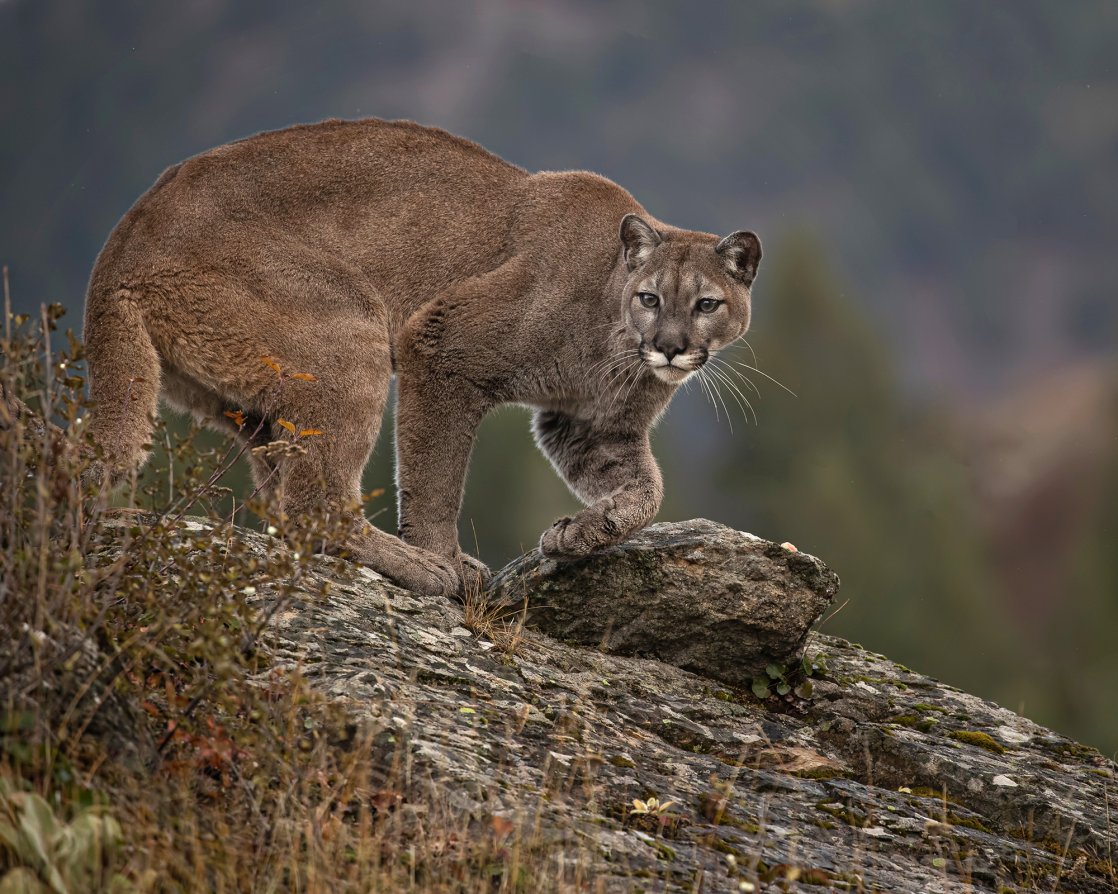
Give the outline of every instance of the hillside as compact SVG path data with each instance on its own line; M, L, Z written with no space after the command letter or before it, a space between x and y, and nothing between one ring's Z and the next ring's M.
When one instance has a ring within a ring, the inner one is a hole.
M729 891L1038 892L1109 894L1118 880L1112 857L1118 838L1108 818L1118 767L1100 755L1005 709L945 685L843 640L808 632L834 599L838 578L809 555L701 520L652 528L600 557L559 567L530 554L500 573L491 600L460 606L402 591L370 572L336 559L305 557L291 579L255 586L247 601L264 621L250 686L270 688L283 676L298 674L331 715L329 726L307 716L293 731L301 749L322 763L305 809L282 822L311 825L284 882L275 876L273 844L233 825L222 843L199 825L194 847L213 883L320 890L553 891ZM102 736L130 739L133 773L165 775L169 754L200 776L196 794L221 810L251 778L260 747L210 723L209 735L193 734L167 754L120 725L145 723L146 715L108 701L114 724L95 721L98 705L79 700L76 715ZM169 534L181 558L167 568L170 580L230 561L268 567L284 548L272 537L191 520ZM182 889L181 860L160 868L136 852L119 869L144 879L139 888ZM127 553L139 529L118 521L104 528L101 561ZM152 695L151 714L175 718L174 703ZM189 799L179 807L191 827L203 817ZM239 869L228 865L229 848L240 848ZM148 808L157 817L170 806L155 800Z

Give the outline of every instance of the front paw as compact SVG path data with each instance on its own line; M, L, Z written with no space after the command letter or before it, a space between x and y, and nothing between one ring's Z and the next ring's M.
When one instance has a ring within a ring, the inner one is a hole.
M414 592L433 597L448 599L460 598L462 583L462 579L458 572L457 563L431 554L412 555L407 565L389 574L401 586Z
M407 544L395 537L379 531L367 523L351 533L341 550L351 560L367 566L390 579L399 586L416 593L439 598L459 598L462 586L461 566L459 562Z
M468 599L484 592L488 586L492 574L487 565L469 554L459 552L455 560L459 571L462 583L462 594Z
M623 540L627 532L618 530L604 513L588 510L573 517L565 517L555 522L540 538L539 549L543 556L554 559L575 559L584 557Z

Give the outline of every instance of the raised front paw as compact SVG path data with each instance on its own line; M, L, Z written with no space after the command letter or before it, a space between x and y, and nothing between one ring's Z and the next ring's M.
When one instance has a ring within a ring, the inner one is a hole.
M546 558L561 559L572 559L584 557L621 541L628 535L629 531L620 529L609 518L605 512L592 508L583 511L574 517L565 517L557 521L541 535L539 550Z

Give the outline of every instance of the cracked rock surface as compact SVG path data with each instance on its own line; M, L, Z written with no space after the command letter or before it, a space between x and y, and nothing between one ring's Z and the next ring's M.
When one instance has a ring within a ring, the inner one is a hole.
M746 687L772 663L791 667L800 661L809 631L832 601L840 583L836 574L813 557L705 520L654 525L623 544L580 561L559 563L541 558L538 551L519 558L500 572L493 583L491 600L512 609L526 603L528 624L558 639L600 648L607 652L652 657L720 681Z
M298 666L316 689L349 708L355 719L385 732L406 768L412 802L434 797L485 824L497 816L526 831L549 855L558 877L577 863L599 891L741 891L814 891L954 892L1057 891L1112 894L1118 850L1118 766L1097 753L998 706L928 678L843 640L808 632L834 596L838 578L813 557L705 521L651 527L627 545L585 561L555 567L528 555L500 572L493 595L498 604L518 607L527 598L529 627L514 652L466 629L461 607L398 589L375 574L336 559L316 558L305 567L306 597L277 603L263 588L254 598L272 613L268 646L278 666ZM782 664L790 682L805 644L812 686L759 700L748 684L768 664ZM675 802L662 814L632 814L633 799ZM253 549L276 549L274 540L243 531ZM315 596L325 579L331 583L327 597Z

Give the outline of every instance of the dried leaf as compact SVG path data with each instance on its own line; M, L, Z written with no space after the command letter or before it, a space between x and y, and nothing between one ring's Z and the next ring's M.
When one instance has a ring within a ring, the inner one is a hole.
M296 429L293 423L282 418L277 418L276 423L290 433L295 435Z
M296 380L312 382L317 381L316 377L313 374L304 372L291 373L291 378Z
M495 815L491 817L491 823L494 834L497 839L503 839L509 836L515 830L515 824L512 820L499 816Z
M260 358L260 359L263 364L274 370L277 374L281 374L281 367L271 356L265 355Z
M375 791L370 797L370 802L377 812L384 812L393 810L406 800L403 794L397 791L389 789Z
M235 411L230 411L224 411L223 415L234 421L237 426L243 426L246 420L246 418L243 412L239 410Z
M299 437L304 437L319 436L323 434L322 430L311 428L301 429L298 433Z

